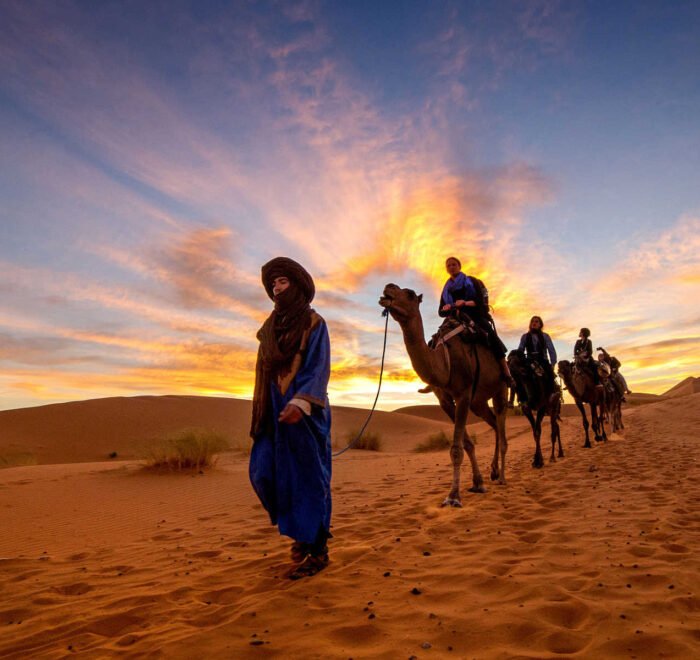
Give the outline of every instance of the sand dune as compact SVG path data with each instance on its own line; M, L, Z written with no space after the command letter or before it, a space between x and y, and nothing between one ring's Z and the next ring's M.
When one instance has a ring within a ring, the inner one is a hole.
M334 520L330 567L317 577L295 583L286 580L288 544L269 525L247 482L245 455L229 452L205 475L147 473L129 461L15 467L0 471L0 508L5 534L0 537L0 588L7 596L0 607L0 656L12 658L146 656L151 657L416 658L698 657L700 646L700 393L628 409L625 433L585 451L579 419L566 418L561 425L566 457L538 471L531 469L532 440L518 419L509 419L508 486L492 486L485 495L464 494L464 509L440 509L439 504L449 488L450 471L448 453L415 454L409 451L418 423L445 425L406 414L384 413L375 420L391 448L384 452L349 451L334 463ZM336 423L346 430L361 419L362 411L337 409ZM480 465L485 471L494 446L485 434L476 447Z
M144 456L144 450L153 441L185 428L207 428L224 435L234 448L249 447L248 432L252 402L240 399L193 396L137 396L107 398L5 411L0 411L0 458L5 457L11 462L13 457L19 457L28 462L40 464L104 461L114 452L118 459L136 459ZM416 422L415 417L375 410L367 430L381 434L386 451L410 449L429 435L451 427L447 419ZM333 405L333 446L344 446L350 433L360 429L370 411Z
M670 397L685 396L700 392L700 378L696 377L688 377L665 392L663 396L672 396Z

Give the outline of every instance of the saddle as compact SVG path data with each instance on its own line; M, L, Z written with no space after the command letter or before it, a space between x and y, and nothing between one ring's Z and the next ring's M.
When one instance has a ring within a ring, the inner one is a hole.
M467 314L462 314L457 317L447 317L427 344L432 348L436 348L448 342L454 337L459 337L464 343L481 343L488 347L489 345L487 333L481 328Z

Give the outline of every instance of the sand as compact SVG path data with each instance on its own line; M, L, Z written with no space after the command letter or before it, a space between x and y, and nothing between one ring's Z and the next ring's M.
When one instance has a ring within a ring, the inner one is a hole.
M247 456L242 452L227 453L205 474L156 474L145 472L137 461L73 462L88 450L55 429L44 431L45 443L63 462L0 469L0 521L5 532L0 539L0 656L12 658L106 657L229 658L401 658L700 657L700 394L686 394L626 410L625 431L586 451L579 419L567 417L561 425L566 457L535 471L530 464L534 444L522 418L509 418L508 484L480 495L463 492L464 509L442 509L439 505L450 487L448 452L417 454L410 451L424 435L450 425L401 413L383 413L372 423L384 439L384 452L349 451L334 463L334 512L330 567L314 578L293 582L285 579L289 543L270 526L247 481ZM366 412L343 408L334 416L338 438L360 424ZM478 461L485 472L494 446L489 433L476 423ZM94 438L101 456L107 446ZM462 485L470 485L466 466Z

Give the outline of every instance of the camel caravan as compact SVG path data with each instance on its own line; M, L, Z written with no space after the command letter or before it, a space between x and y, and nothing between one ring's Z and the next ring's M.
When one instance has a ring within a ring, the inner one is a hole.
M423 296L392 283L386 285L378 302L400 326L411 363L416 373L427 385L421 392L433 392L440 406L455 424L450 453L453 471L452 484L443 506L461 507L460 470L466 450L472 469L472 485L469 492L485 493L484 481L476 459L475 448L465 429L470 409L492 427L496 439L490 478L502 486L506 484L506 414L516 395L520 408L532 427L536 448L531 466L542 469L544 462L540 442L542 422L546 415L551 425L551 462L564 456L559 425L563 391L555 380L554 365L581 414L585 437L584 447L592 447L588 430L592 424L595 441L607 441L606 423L611 424L613 432L622 429L621 405L629 389L619 369L621 363L599 346L598 361L593 359L590 330L582 328L574 349L574 361L557 360L556 351L540 317L533 316L527 333L522 336L519 348L506 355L506 348L498 336L489 309L488 292L482 280L462 273L459 259L450 256L445 263L449 277L442 291L438 314L445 320L430 341L426 342L420 306ZM590 425L584 404L589 404L591 419Z

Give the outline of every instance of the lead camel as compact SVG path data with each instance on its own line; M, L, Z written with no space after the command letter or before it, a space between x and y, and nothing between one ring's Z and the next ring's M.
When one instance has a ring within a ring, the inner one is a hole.
M466 343L458 335L436 348L430 348L425 341L423 322L419 307L423 297L408 289L404 289L394 284L387 284L379 302L400 325L410 360L419 378L431 386L442 408L454 422L453 442L450 451L453 469L452 487L442 506L461 506L460 483L460 469L466 449L471 465L473 483L470 492L485 492L484 483L476 459L474 445L466 433L465 427L469 410L478 415L495 430L496 442L491 468L491 479L502 485L506 483L505 464L507 445L505 426L507 399L507 387L502 378L502 370L492 351L484 345L477 343ZM489 400L493 400L493 411L488 407Z

